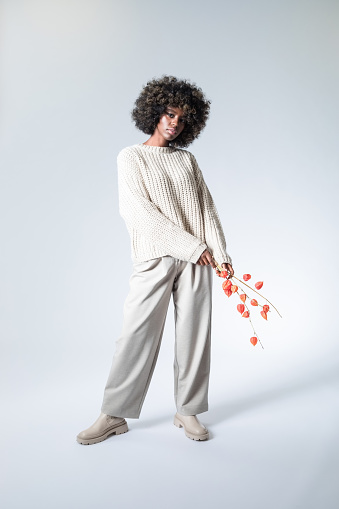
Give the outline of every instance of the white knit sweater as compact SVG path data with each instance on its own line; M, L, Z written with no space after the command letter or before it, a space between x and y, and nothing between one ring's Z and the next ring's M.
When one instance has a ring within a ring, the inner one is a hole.
M131 239L132 261L137 263L168 255L181 260L196 263L205 249L209 249L217 263L231 263L231 259L227 253L224 235L215 205L194 156L188 151L171 147L161 147L138 144L122 150L118 156L119 212L125 221Z

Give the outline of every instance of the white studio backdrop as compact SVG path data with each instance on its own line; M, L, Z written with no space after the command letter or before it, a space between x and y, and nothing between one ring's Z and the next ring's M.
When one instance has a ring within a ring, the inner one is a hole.
M223 401L235 403L238 393L246 403L259 394L272 400L282 391L288 393L336 381L338 366L338 336L336 314L338 264L337 207L338 173L338 1L209 1L173 1L169 4L148 0L144 2L97 0L2 0L1 5L1 51L2 83L1 118L1 371L3 399L9 412L25 412L32 424L52 392L57 403L53 410L61 415L64 407L91 420L98 412L116 341L121 331L123 306L131 270L129 237L118 211L116 156L122 148L148 139L131 124L130 112L141 87L151 78L169 74L196 82L212 101L210 119L204 132L189 149L196 155L219 212L237 276L250 272L254 281L264 280L263 293L280 309L283 320L271 313L268 324L259 317L255 325L266 349L250 345L251 327L236 311L236 297L225 298L218 277L214 281L213 355L211 379L211 404L222 405ZM170 309L159 360L144 407L148 409L161 400L159 412L173 410L172 384L173 313Z

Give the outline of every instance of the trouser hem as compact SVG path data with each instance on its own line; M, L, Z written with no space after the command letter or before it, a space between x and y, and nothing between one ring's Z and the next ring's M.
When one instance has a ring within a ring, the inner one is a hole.
M100 411L104 413L104 414L116 417L126 418L139 419L140 415L140 411L139 413L127 411L123 409L113 409L104 405L103 405Z
M195 415L209 411L208 410L208 404L207 404L203 406L189 406L177 407L177 411L180 415L187 416Z

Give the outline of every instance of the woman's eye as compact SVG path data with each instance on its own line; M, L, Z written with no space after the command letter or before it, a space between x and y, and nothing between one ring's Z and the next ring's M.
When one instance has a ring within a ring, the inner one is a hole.
M175 117L174 116L174 114L167 112L167 115L171 118Z
M183 118L181 119L180 120L181 123L185 123L187 121Z

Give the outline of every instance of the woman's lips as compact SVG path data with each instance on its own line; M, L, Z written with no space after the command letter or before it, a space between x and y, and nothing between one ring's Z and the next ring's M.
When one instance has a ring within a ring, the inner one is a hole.
M176 130L174 129L167 129L168 132L173 135L176 134Z

